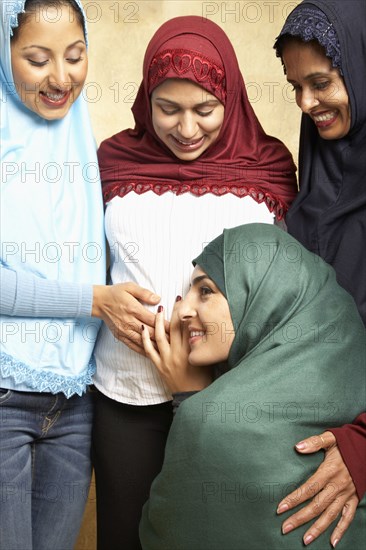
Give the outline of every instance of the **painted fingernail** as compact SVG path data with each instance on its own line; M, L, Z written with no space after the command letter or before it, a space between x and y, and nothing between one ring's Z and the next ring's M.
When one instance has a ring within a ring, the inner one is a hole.
M294 526L290 523L285 525L282 528L282 533L284 534L288 533L294 529Z
M160 305L158 307L158 313L161 313L163 311L163 307L164 306Z
M305 442L302 441L300 442L295 445L296 449L300 450L304 450L307 446Z
M277 509L277 513L279 514L284 512L288 510L289 509L289 505L285 503L283 503L279 505Z
M141 330L144 331L144 327L145 328L143 324L141 326Z
M338 543L340 539L335 539L335 540L332 544L333 548L335 548Z
M304 539L304 544L307 545L311 543L314 539L315 538L311 535L307 535Z
M182 298L179 294L176 298L176 302L178 302L182 300Z

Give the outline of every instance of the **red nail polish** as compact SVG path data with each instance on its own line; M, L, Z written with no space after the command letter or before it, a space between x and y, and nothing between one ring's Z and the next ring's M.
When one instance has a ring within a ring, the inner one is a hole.
M164 306L160 305L158 307L158 313L161 313L163 311L163 307Z
M182 298L179 294L176 298L176 302L178 302L182 300Z

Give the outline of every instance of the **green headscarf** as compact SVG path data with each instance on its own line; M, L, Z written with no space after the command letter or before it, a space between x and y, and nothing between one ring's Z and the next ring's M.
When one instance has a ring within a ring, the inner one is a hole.
M228 360L230 370L205 389L186 400L176 414L168 439L163 469L153 484L149 500L144 508L140 531L143 550L303 550L300 529L283 536L280 527L286 515L276 516L277 503L312 474L323 459L323 453L305 456L296 453L293 446L299 440L323 431L327 428L350 422L365 406L366 333L352 298L337 284L333 269L317 256L309 252L291 236L271 225L251 224L228 230L207 246L195 261L214 281L227 297L235 330L235 337ZM358 550L364 545L366 508L364 501L341 543L343 550ZM328 548L332 527L310 545L315 550Z

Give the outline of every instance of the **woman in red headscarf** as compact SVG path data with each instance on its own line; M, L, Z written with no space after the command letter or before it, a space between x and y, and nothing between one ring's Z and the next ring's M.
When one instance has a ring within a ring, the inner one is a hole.
M227 36L216 24L200 17L190 16L175 18L162 25L148 45L143 66L143 81L132 109L136 124L134 129L124 130L101 144L99 158L106 208L106 230L111 252L111 282L124 284L118 323L107 317L96 348L97 372L95 383L98 390L94 434L94 459L97 484L98 548L139 548L138 527L143 503L147 500L150 484L161 468L166 438L172 418L170 393L151 361L145 357L141 337L141 326L146 325L153 336L156 305L162 300L169 316L176 297L187 292L190 276L189 261L209 241L225 228L251 222L271 223L283 217L296 194L295 168L289 152L281 142L265 134L249 102L234 50ZM207 375L197 371L197 377ZM224 329L213 325L212 330Z

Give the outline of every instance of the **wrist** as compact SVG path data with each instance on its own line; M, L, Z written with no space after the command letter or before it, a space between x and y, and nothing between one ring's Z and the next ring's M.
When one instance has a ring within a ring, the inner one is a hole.
M107 292L109 287L105 285L93 285L93 292L92 313L91 311L92 316L98 318L103 319L103 315L106 301Z

